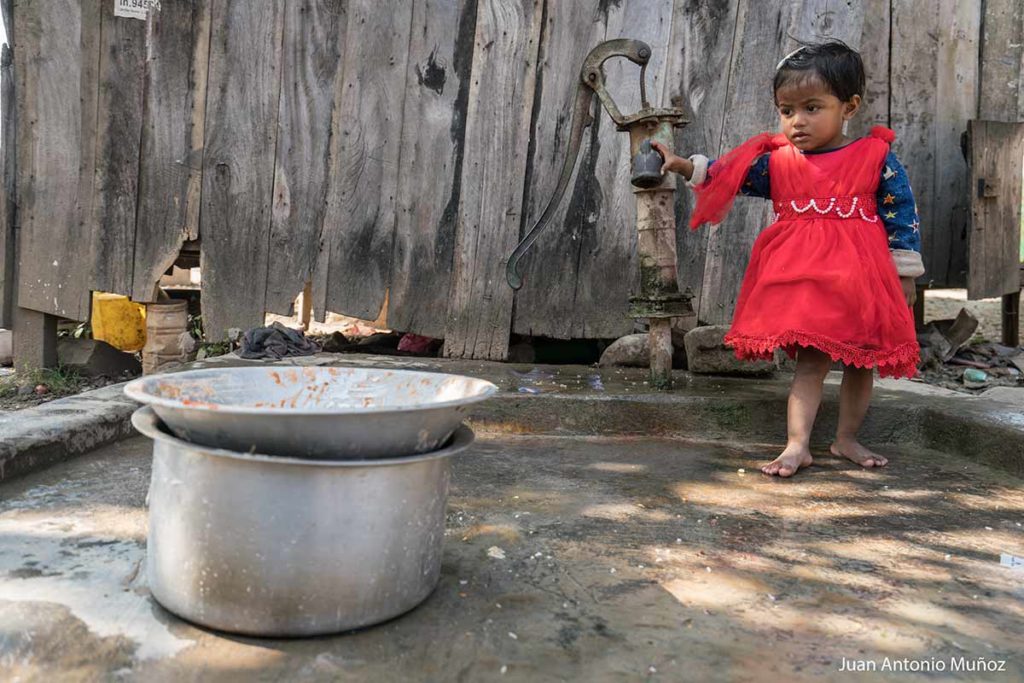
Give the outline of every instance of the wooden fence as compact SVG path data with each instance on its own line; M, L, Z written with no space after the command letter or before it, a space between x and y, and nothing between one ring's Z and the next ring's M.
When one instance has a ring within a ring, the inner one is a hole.
M960 137L971 117L1024 120L1024 88L1021 83L1024 11L1019 0L236 0L163 0L145 21L114 15L114 0L14 0L12 27L17 102L17 219L19 247L18 306L75 320L87 318L90 289L119 292L145 302L185 240L201 240L204 318L208 335L221 338L227 328L261 324L265 312L286 313L306 282L311 282L316 316L328 310L374 320L385 306L389 327L445 339L445 352L456 357L505 358L510 333L568 338L610 338L631 331L626 299L637 282L635 212L629 181L627 142L603 113L591 130L559 216L528 259L526 287L515 295L504 282L504 260L543 210L562 161L576 79L583 57L597 42L617 37L641 38L654 48L648 81L653 102L691 108L694 122L678 134L679 149L713 155L777 123L769 85L777 59L803 41L840 38L862 50L869 72L867 103L854 134L880 123L893 126L921 208L929 281L943 285L963 284L969 203ZM729 320L753 238L765 224L766 203L747 200L720 227L679 234L680 281L694 290L701 320L717 324ZM608 63L608 81L624 112L638 108L637 70L630 64ZM688 213L691 197L682 189L677 202L681 219Z

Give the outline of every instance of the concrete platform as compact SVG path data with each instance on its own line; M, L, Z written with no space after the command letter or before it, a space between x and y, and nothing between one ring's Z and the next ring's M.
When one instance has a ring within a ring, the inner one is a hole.
M826 456L799 477L785 481L764 477L755 466L771 450L758 446L648 438L516 436L489 433L455 462L441 585L421 607L389 623L352 634L304 640L260 640L213 633L179 621L149 600L143 568L150 444L138 437L0 485L0 680L277 681L740 681L961 680L1016 681L1024 679L1024 570L1000 566L1000 553L1024 556L1024 482L999 469L918 447L890 445L891 466L870 472ZM848 666L875 666L874 673L846 673ZM504 560L488 556L491 547L501 548Z
M322 354L287 360L280 365L387 367L458 373L484 378L497 384L501 391L495 399L473 407L471 422L487 429L521 434L666 436L704 440L719 439L780 443L785 441L785 409L791 375L759 380L694 375L677 370L674 389L665 393L648 386L646 369L527 365L443 359L402 358L357 354ZM867 444L882 448L889 444L914 445L941 450L1004 469L1024 478L1024 417L1018 403L972 396L906 380L881 380L878 384L862 435ZM131 434L130 416L137 405L122 395L121 384L0 416L0 482L88 451ZM826 445L835 428L840 375L835 373L828 378L823 408L816 427L817 441ZM264 361L245 361L231 355L192 363L195 368L265 365ZM1008 389L1024 396L1024 389Z

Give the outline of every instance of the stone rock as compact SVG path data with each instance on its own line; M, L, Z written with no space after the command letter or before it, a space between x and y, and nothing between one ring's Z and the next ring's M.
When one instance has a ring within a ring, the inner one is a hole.
M611 344L603 353L599 361L599 367L617 366L622 367L648 367L650 356L649 336L645 334L632 334L620 338Z
M672 333L672 342L674 347L681 349L685 349L685 335L698 326L696 314L688 316L673 319L671 331Z
M0 366L10 366L13 362L13 344L12 340L13 336L11 330L4 329L0 329Z
M602 367L650 367L650 350L649 335L645 333L626 335L615 341L602 353L598 365ZM673 368L686 368L686 352L683 347L675 346L673 356Z
M688 365L691 372L702 374L720 374L761 376L773 373L776 369L775 361L742 361L736 358L733 350L724 345L724 337L728 330L727 326L706 326L696 328L686 334L685 343Z
M133 376L139 375L142 370L140 362L133 354L125 353L102 341L90 339L61 339L58 343L57 353L59 364L76 370L81 376L92 377L120 377L128 371Z
M1013 404L1024 409L1024 388L1001 386L988 389L980 394L980 397L987 399Z

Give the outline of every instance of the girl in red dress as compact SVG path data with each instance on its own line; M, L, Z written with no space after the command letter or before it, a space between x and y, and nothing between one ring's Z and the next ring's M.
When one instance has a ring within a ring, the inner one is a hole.
M715 162L699 155L683 158L656 143L665 160L663 169L678 172L687 179L698 196L690 227L722 221L738 193L771 198L778 219L757 237L726 342L741 359L771 359L776 349L783 349L798 361L788 403L788 442L781 455L761 468L767 474L787 477L813 462L808 440L822 398L823 382L834 361L844 363L838 430L830 451L865 467L886 466L887 459L861 445L856 437L869 405L875 368L881 376L915 376L919 353L911 310L917 277L923 274L916 208L904 170L888 148L895 134L879 126L867 137L852 141L843 134L844 125L860 108L865 79L860 54L840 42L806 46L786 57L777 67L773 90L783 133L757 135Z

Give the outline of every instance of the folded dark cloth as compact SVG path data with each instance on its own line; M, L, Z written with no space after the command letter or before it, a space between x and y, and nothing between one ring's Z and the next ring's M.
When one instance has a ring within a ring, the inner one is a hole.
M268 358L279 359L287 357L306 356L312 355L321 351L320 345L314 341L306 337L303 332L289 328L275 321L271 326L255 328L245 331L239 351L239 357L246 359L263 359Z

